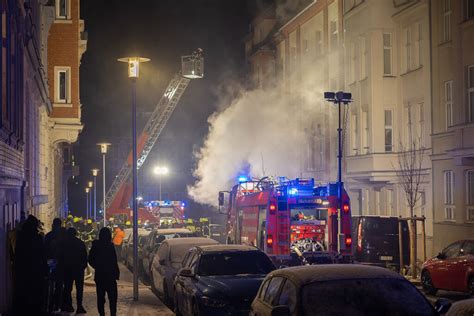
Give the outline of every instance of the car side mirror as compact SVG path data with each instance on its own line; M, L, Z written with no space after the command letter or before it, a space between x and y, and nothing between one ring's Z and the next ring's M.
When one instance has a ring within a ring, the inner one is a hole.
M193 277L195 276L191 269L187 268L184 268L179 271L179 276L186 277Z
M449 310L452 305L451 301L447 299L443 298L439 298L435 303L435 310L440 314L444 314Z
M441 260L446 259L446 255L441 252L436 256L436 258Z
M158 261L160 265L164 266L166 262L165 259L159 259L159 261Z
M271 316L290 316L290 310L288 306L286 305L280 305L272 308L271 312Z

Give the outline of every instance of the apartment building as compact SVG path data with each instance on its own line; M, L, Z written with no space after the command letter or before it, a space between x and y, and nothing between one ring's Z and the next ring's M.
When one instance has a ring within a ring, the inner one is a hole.
M436 252L453 241L474 236L474 136L474 70L474 1L466 0L441 0L432 2L431 14L432 26L432 71L433 117L432 145L433 149L432 160L434 248Z

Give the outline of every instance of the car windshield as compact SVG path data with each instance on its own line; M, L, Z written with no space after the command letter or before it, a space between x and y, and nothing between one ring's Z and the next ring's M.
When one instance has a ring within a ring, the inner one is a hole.
M263 253L259 251L234 251L236 252L212 253L202 255L199 265L198 274L202 276L236 275L243 274L266 274L275 269L269 258Z
M304 311L304 315L370 315L399 316L434 315L434 311L418 290L407 281L396 279L379 278L377 279L365 279L343 280L316 282L307 285L303 287L302 296L302 304Z

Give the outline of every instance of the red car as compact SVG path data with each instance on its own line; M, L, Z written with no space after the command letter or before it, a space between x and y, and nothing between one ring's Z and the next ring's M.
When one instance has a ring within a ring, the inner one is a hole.
M474 296L474 239L455 242L444 249L435 257L427 261L423 264L421 276L422 285L424 290L428 294L435 294L438 289L466 292Z

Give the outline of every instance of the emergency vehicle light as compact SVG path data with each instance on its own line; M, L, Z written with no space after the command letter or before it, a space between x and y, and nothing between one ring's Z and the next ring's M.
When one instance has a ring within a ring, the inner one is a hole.
M291 188L289 191L289 195L294 195L292 196L297 195L298 195L298 189L296 188Z
M267 245L268 247L272 247L273 243L273 239L272 235L268 235L267 238Z
M269 205L269 209L272 215L273 213L274 215L274 211L275 212L277 207L276 206L275 204L271 204Z
M245 176L242 175L238 177L238 181L239 183L248 181L248 178Z
M345 213L349 212L350 207L349 206L348 204L344 204L343 206L343 210Z
M352 237L350 236L346 236L345 241L346 247L350 247L352 244Z

